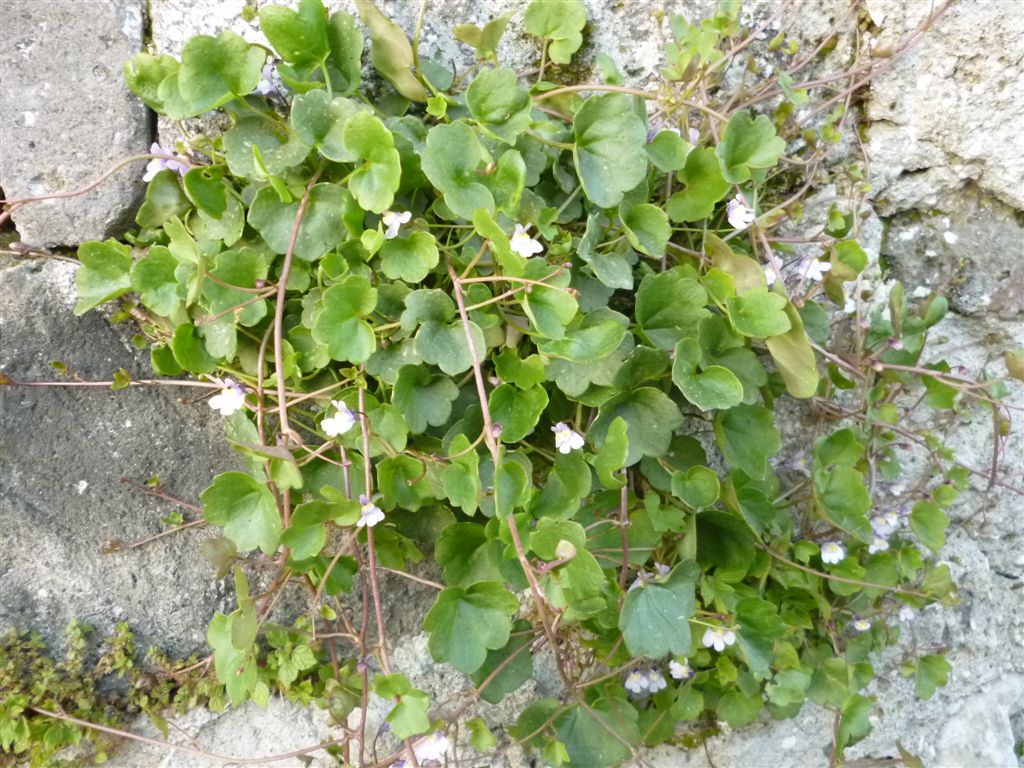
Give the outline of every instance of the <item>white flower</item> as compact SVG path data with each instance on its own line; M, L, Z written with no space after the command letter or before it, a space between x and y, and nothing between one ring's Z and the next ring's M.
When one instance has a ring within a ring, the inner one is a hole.
M871 627L871 623L869 620L861 618L855 618L852 623L853 628L860 632L868 631Z
M647 692L650 682L646 674L638 670L633 670L627 677L623 685L627 690L636 695L641 695Z
M869 545L868 552L872 554L882 551L888 550L890 545L888 539L881 535L876 534L873 538L872 543Z
M735 633L731 630L720 627L708 628L703 635L702 642L704 646L709 648L713 647L716 651L721 652L728 646L732 646L735 642L736 638Z
M876 535L883 536L887 536L895 531L899 526L900 521L897 513L894 509L882 514L874 516L871 520L872 527Z
M555 435L555 448L562 454L568 454L573 450L581 449L584 445L584 440L583 436L573 430L565 422L560 422L551 428Z
M371 501L371 499L365 495L360 495L359 499L361 516L357 523L357 527L372 527L384 520L385 516L383 511Z
M408 223L411 219L412 215L410 211L397 212L388 210L385 210L380 218L386 227L385 239L392 239L398 236L399 230L402 224Z
M681 663L673 659L669 663L669 670L670 674L674 679L681 680L687 679L693 676L693 671L687 661Z
M648 688L652 694L657 692L667 687L667 683L659 669L653 668L647 672Z
M805 262L802 273L806 279L816 282L820 282L823 278L824 274L830 270L832 265L828 262L824 262L815 258Z
M670 567L665 564L654 562L655 573L650 574L641 569L636 578L627 591L632 591L637 588L641 587L654 580L666 577L670 572Z
M857 310L857 302L855 298L849 296L846 300L842 310L845 314L850 315L855 314Z
M321 428L328 437L336 437L350 430L356 421L356 414L346 406L343 401L332 400L332 404L336 410L333 416L325 418L321 421Z
M737 230L742 230L747 228L753 223L756 218L756 214L753 208L748 205L746 201L741 195L737 194L734 199L729 202L727 208L727 218L730 225Z
M227 417L231 415L245 406L245 394L241 387L231 379L228 378L223 381L224 386L218 394L210 398L209 402L209 406L215 410L219 411L220 415Z
M543 252L543 245L538 241L530 237L527 233L527 227L516 223L514 231L510 239L510 244L511 250L526 258Z
M416 743L413 747L416 758L421 763L433 761L440 762L444 760L446 753L450 746L450 742L442 732L439 730Z
M833 564L841 562L845 556L845 552L842 546L839 542L827 542L821 546L821 558L824 563Z
M911 295L914 298L926 298L931 295L932 291L927 287L923 286L919 286L914 289Z
M262 76L260 81L256 86L253 93L263 96L268 96L276 90L276 86L274 81L275 77L275 68L273 63L267 62L262 69Z
M765 265L763 268L768 288L772 286L778 278L778 273L773 265Z
M153 158L148 163L142 181L149 182L160 172L164 170L174 171L184 177L189 168L188 163L188 158L163 147L158 143L154 142L150 148L150 154L155 154L172 156L176 159L160 158Z
M910 621L915 617L916 613L909 605L903 604L899 609L897 616L900 621Z
M688 137L689 143L695 146L699 143L700 137L700 133L698 129L691 126L688 130Z

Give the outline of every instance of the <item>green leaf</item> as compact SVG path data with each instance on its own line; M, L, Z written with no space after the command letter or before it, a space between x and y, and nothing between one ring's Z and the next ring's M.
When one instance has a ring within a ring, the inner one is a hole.
M183 181L185 192L190 200L201 210L213 217L219 219L225 212L227 208L227 190L223 181L224 171L224 166L205 166L198 168L193 168L186 173Z
M449 447L450 464L440 472L445 495L453 505L460 507L467 514L473 514L479 506L482 492L479 471L479 457L475 449L471 449L469 439L464 435L459 434L453 439ZM450 584L457 585L457 583L449 580ZM448 526L445 531L449 530L454 526Z
M719 700L716 709L717 715L732 728L738 728L751 723L756 719L764 705L764 701L761 695L749 696L740 691L733 690L727 693Z
M514 146L518 137L529 125L532 102L528 91L519 85L519 79L515 71L505 66L482 71L470 85L465 94L466 104L473 117L484 131L501 141Z
M716 578L727 583L735 583L741 581L749 571L755 555L755 543L748 527L740 517L732 514L709 510L697 515L697 557L703 569L714 567Z
M915 695L921 699L930 699L938 687L944 687L948 682L949 674L952 670L952 666L943 655L935 654L928 654L918 659L915 675Z
M217 367L217 360L209 354L203 341L197 333L196 326L190 323L184 323L176 328L171 344L171 348L175 359L182 368L192 373L212 373Z
M397 237L385 241L381 249L381 266L386 276L391 279L400 279L411 284L421 283L439 262L439 253L434 235L427 232L415 232L407 237Z
M277 125L259 116L248 115L239 118L235 125L224 134L223 141L228 168L233 175L265 181L268 173L279 177L289 169L302 163L311 148L285 125ZM256 152L262 160L263 168L257 163Z
M934 552L938 552L945 543L945 532L950 520L935 501L922 501L915 503L910 516L910 527L921 542Z
M421 156L422 169L430 181L444 196L445 202L454 214L470 221L478 207L493 213L495 207L491 192L477 180L481 178L476 172L481 164L490 160L489 155L471 128L465 122L458 122L448 125L436 125L428 132L425 147Z
M371 61L380 74L403 96L412 101L425 102L427 97L426 92L413 72L414 59L412 47L404 32L393 22L382 14L370 0L354 0L361 20L368 30L371 41Z
M164 246L152 246L144 257L131 266L131 288L138 293L142 304L160 316L171 317L181 305L185 295L184 286L178 282L175 272L179 263Z
M848 466L838 465L829 470L817 469L814 474L814 487L815 497L820 505L826 518L839 528L855 536L865 543L870 543L873 538L872 528L868 518L868 513L871 507L871 500L863 475L858 471Z
M620 346L627 332L625 326L615 317L605 310L598 310L583 317L582 324L567 331L564 338L556 341L540 342L540 349L545 355L558 357L577 362L597 361L605 359Z
M253 294L245 290L234 290L225 286L237 286L244 289L254 289L259 283L267 278L268 272L266 261L263 255L251 248L246 247L238 250L223 251L216 256L216 267L209 272L212 278L203 281L202 290L207 308L213 314L226 312L245 303L245 306L232 312L229 317L244 326L251 326L256 324L267 315L267 302L263 300L252 302Z
M75 275L76 285L79 299L74 308L74 315L79 316L99 305L118 297L131 289L130 271L132 267L131 250L129 246L119 243L112 238L104 242L92 241L81 244L78 249L78 257L81 264Z
M626 191L631 190L645 178L647 169L647 158L644 148L646 141L646 129L643 122L633 109L631 98L622 94L611 93L587 98L576 114L573 121L573 131L576 141L573 152L576 168L585 193L589 199L602 208L608 208L618 205Z
M598 251L597 246L607 232L608 218L602 213L593 213L588 216L586 228L577 250L577 255L590 266L598 280L607 288L633 290L633 270L627 258L614 250L606 249Z
M415 339L414 348L417 355L425 362L436 365L449 375L456 375L469 369L472 365L472 356L467 340L463 324L459 321L447 324L431 320L423 323ZM469 326L474 345L478 355L483 355L486 345L483 333L475 323L470 322Z
M710 216L716 204L726 196L732 185L723 177L717 156L713 148L693 149L687 157L684 169L678 176L684 186L684 190L674 193L665 206L670 219L677 222L698 221Z
M532 354L521 360L516 350L507 346L502 352L492 358L495 365L496 374L500 380L511 383L522 389L529 389L545 380L544 362L540 355Z
M140 227L149 228L156 228L161 226L172 217L183 215L191 206L180 186L177 173L170 170L163 170L156 174L150 182L147 188L145 201L137 213L135 220Z
M216 613L207 630L207 641L214 650L214 667L218 680L225 684L226 691L233 705L238 705L247 699L255 686L257 679L257 669L250 651L239 651L232 642L233 626L237 614L226 616L220 613Z
M456 25L452 31L456 39L473 47L483 56L494 53L506 29L510 16L506 15L492 20L485 25L482 29L471 24Z
M752 478L761 479L766 476L768 469L768 457L777 453L781 447L781 436L773 424L771 412L761 405L738 405L727 410L716 413L714 426L717 442L725 457L732 467L739 469Z
M504 384L492 390L488 399L492 420L501 429L500 440L509 444L522 440L534 430L540 417L548 403L548 394L542 386L536 386L522 391L511 384Z
M362 319L374 311L377 303L377 292L364 277L349 274L345 279L324 291L320 301L321 307L315 316L312 332L314 339L326 345L332 359L358 363L366 360L375 349L375 339L372 328Z
M391 206L401 178L400 157L391 133L380 120L368 112L361 111L350 117L344 125L343 138L345 147L356 159L357 166L350 176L348 186L358 203L363 209L379 214Z
M569 272L539 259L530 259L525 272L526 278L545 283L545 286L533 285L530 291L519 293L524 311L540 335L553 340L562 339L566 333L566 327L576 316L578 309L577 299L565 290L570 280Z
M330 52L328 59L328 69L335 94L346 96L354 94L360 85L362 74L363 35L352 15L339 11L331 15L328 24L327 33Z
M180 64L174 57L167 55L154 56L147 53L136 53L124 64L123 74L126 85L150 107L156 111L169 114L165 100L159 94L160 85L164 80L172 79L176 82ZM180 113L172 117L176 119L185 116Z
M396 508L412 512L420 508L425 492L425 485L423 481L425 470L424 464L412 456L402 454L382 460L377 466L378 486L383 495L382 506L388 513Z
M391 725L392 732L400 739L406 739L430 730L430 720L427 713L430 705L430 697L426 692L412 687L404 675L398 674L385 675L377 674L374 678L374 689L377 695L386 699L398 699L398 703L388 714L386 718Z
M705 251L711 258L714 266L731 277L737 295L742 295L748 292L763 288L767 285L765 275L761 267L755 260L744 254L734 252L729 245L715 235L708 233L705 237Z
M177 81L177 87L182 99L188 102L189 116L202 114L218 107L235 97L251 93L260 81L262 68L267 57L264 48L248 44L239 34L226 30L214 37L203 35L191 37L183 47Z
M294 254L297 258L307 261L315 261L342 242L347 234L342 217L349 200L348 193L334 184L321 183L312 187L295 243ZM266 242L276 253L283 254L287 252L300 201L283 204L271 187L264 187L256 196L248 213L248 222L260 232Z
M620 417L616 417L610 424L598 453L593 459L593 465L599 480L606 489L620 489L625 483L625 476L615 474L625 465L628 454L628 423Z
M672 494L691 507L698 509L712 505L718 499L720 492L720 483L717 474L710 468L703 466L694 466L683 472L678 470L672 474Z
M470 676L475 685L479 686L486 679L494 674L487 686L481 693L481 698L491 704L497 704L508 694L516 690L534 676L533 658L528 646L531 642L530 632L531 626L529 622L519 619L513 625L513 631L521 634L511 636L507 644L500 648L488 651L484 664Z
M648 203L642 203L631 207L624 212L620 209L620 215L626 236L632 247L650 256L657 257L664 256L666 245L671 235L671 228L666 213L655 205Z
M205 518L209 523L222 527L226 535L236 546L239 551L249 551L258 547L268 555L276 551L281 533L281 519L273 496L267 486L247 474L239 472L227 472L216 476L212 485L201 494Z
M740 404L744 397L743 385L732 371L722 366L711 365L698 372L698 364L702 357L702 351L698 342L692 338L685 338L676 345L672 373L673 381L687 399L701 410L727 409Z
M516 507L522 507L528 503L532 484L524 466L519 462L511 459L505 458L500 464L494 476L494 506L495 514L499 517L508 517Z
M452 404L458 396L458 389L453 381L447 376L431 374L424 366L403 366L399 371L393 391L393 403L401 412L413 434L422 434L429 426L441 426L447 422L451 414Z
M807 336L799 313L791 302L787 302L784 309L791 325L790 331L766 339L766 344L773 359L786 384L788 392L793 396L799 398L810 398L817 392L819 378L814 351Z
M599 447L603 444L611 424L618 416L628 424L628 449L626 466L632 466L645 456L661 457L668 452L673 432L683 424L682 415L675 403L660 390L649 387L641 387L632 391L620 393L607 401L601 406L598 417L591 427L590 436Z
M320 63L325 60L329 52L327 32L327 15L321 0L299 0L298 10L294 11L284 6L272 5L263 7L259 12L260 28L282 59L293 64L299 65Z
M841 716L835 744L836 749L840 751L864 738L871 731L870 714L874 707L874 699L856 694L849 697L842 705Z
M717 150L724 178L733 185L749 181L754 170L774 167L785 149L786 144L784 140L776 135L775 129L769 117L760 114L756 119L752 119L749 112L744 110L736 113L730 118L722 141Z
M519 609L519 601L498 582L481 582L465 588L457 587L444 589L424 620L424 628L429 634L428 646L435 661L445 661L460 671L470 675L483 665L488 651L504 647L508 641L511 628L509 617Z
M765 338L782 334L791 329L791 323L784 310L788 302L786 298L765 288L761 288L730 298L727 302L729 318L734 328L740 333L749 337Z
M706 308L707 294L703 287L693 279L685 276L683 271L677 268L663 273L647 275L642 281L637 293L635 312L637 324L651 344L661 349L670 350L684 337L699 338L699 322L710 314Z
M659 579L642 585L628 592L625 598L618 624L627 648L632 656L639 657L660 658L670 653L685 656L689 653L691 640L689 622L695 610L694 586L697 576L695 564L691 561L678 564L664 580Z
M488 728L483 718L475 717L465 723L470 732L470 744L474 750L480 753L484 753L489 752L495 748L497 744L497 738Z
M582 31L586 23L586 9L580 0L562 0L555 2L548 0L533 0L527 8L524 18L524 27L528 33L551 41L548 50L551 61L556 64L569 64L572 55L582 44Z
M345 141L345 129L348 121L356 114L358 107L355 101L343 98L332 98L326 91L318 89L296 96L291 104L290 123L296 137L307 145L318 148L323 156L336 162L355 162L358 158Z
M661 171L667 173L680 170L684 167L688 154L691 150L690 145L677 132L670 130L661 130L646 147L647 154L653 165Z

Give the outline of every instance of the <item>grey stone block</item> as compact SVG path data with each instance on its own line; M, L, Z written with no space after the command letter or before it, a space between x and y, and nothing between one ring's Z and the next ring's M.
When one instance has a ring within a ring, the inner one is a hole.
M206 626L226 595L197 551L199 542L210 534L201 527L168 536L139 549L106 555L101 551L110 540L136 541L166 529L158 520L175 507L134 491L121 482L122 476L138 483L158 474L170 494L194 504L215 473L231 468L219 418L204 404L187 404L196 389L136 388L114 392L107 388L35 388L4 386L0 388L0 596L0 631L13 627L40 631L46 640L59 644L64 628L73 617L94 625L98 633L107 633L119 621L128 621L136 631L140 651L154 643L180 656L203 648ZM148 372L148 364L98 312L74 318L74 265L52 261L41 266L21 265L0 270L0 372L16 381L61 379L48 362L62 360L82 380L108 379L122 366L136 376ZM198 515L184 510L187 520Z
M143 46L144 6L143 0L54 0L50 2L7 0L0 5L0 185L7 199L68 192L86 185L123 158L147 152L153 130L149 111L122 83L123 63ZM120 169L113 177L83 196L33 203L15 212L13 217L22 240L40 246L69 245L118 233L131 223L143 190L144 161Z

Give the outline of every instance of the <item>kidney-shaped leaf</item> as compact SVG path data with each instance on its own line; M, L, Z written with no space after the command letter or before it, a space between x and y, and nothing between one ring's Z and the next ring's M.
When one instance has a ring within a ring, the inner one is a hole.
M498 582L480 582L467 588L457 587L444 589L424 620L424 628L429 634L428 644L432 657L437 661L446 661L463 673L471 674L481 667L489 651L504 647L508 641L511 628L510 616L520 608L517 599Z
M222 527L226 535L235 545L239 551L249 551L258 547L265 553L270 554L276 551L281 533L281 521L275 500L267 486L246 473L238 472L227 472L216 476L212 485L201 494L205 519L212 524Z
M691 640L689 620L693 615L695 607L694 588L697 572L693 561L686 561L677 565L663 581L658 580L644 584L628 592L620 616L618 625L622 632L626 646L632 656L637 657L661 658L670 653L684 656L689 653Z
M631 99L623 94L611 93L592 97L586 100L574 117L573 130L576 141L573 153L578 174L586 196L600 207L607 208L618 205L625 192L633 188L646 177L648 159L645 152L646 130L643 122L633 109Z

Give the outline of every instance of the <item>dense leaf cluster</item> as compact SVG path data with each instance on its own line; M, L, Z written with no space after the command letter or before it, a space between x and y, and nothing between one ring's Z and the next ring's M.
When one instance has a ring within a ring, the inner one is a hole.
M944 468L916 498L908 523L879 546L870 487L899 476L895 397L918 364L928 330L945 312L941 297L908 309L900 293L870 320L866 342L871 368L855 374L814 352L828 340L830 316L868 261L851 233L854 217L833 210L821 259L831 268L823 285L779 275L788 246L769 247L764 234L795 213L779 172L792 110L718 112L687 99L686 84L712 70L740 31L732 4L699 26L674 18L663 91L646 94L617 86L617 73L584 91L543 80L545 63L566 64L581 45L586 13L577 1L530 3L525 29L542 40L541 78L532 85L494 56L507 19L455 29L480 55L470 72L453 73L420 57L403 32L366 0L357 2L375 68L403 98L373 104L361 95L363 34L354 17L302 0L297 9L265 6L259 16L272 53L229 32L190 40L179 59L139 53L125 66L128 85L153 109L176 120L223 108L232 125L221 137L192 136L176 149L189 168L163 170L151 180L132 243L88 243L80 248L79 313L132 291L149 318L157 374L230 375L248 392L247 408L227 418L228 438L247 460L247 469L218 476L202 497L206 519L226 537L208 549L225 571L253 549L285 558L282 577L310 584L323 633L339 618L327 600L370 584L374 563L403 571L431 552L445 582L424 622L432 656L470 677L484 700L494 703L532 677L535 654L548 653L562 677L563 697L534 702L509 731L552 763L591 768L619 764L641 746L677 740L690 720L745 725L760 715L793 716L807 699L840 712L837 749L865 735L871 702L860 692L874 675L868 654L895 640L894 611L951 596L949 570L931 557L943 542L947 508L967 480L962 470ZM216 617L208 630L217 672L232 702L267 699L268 683L259 673L264 616L238 571L236 612ZM867 413L809 443L802 473L783 467L773 407L777 398L827 396L853 389L866 394ZM373 693L392 700L391 730L403 740L432 730L430 697L397 672L372 677ZM345 717L367 683L345 666L332 712ZM938 369L927 381L929 404L950 408L957 393ZM937 655L916 670L923 696L946 676ZM343 408L357 415L354 428L335 437L320 424ZM761 217L748 232L734 226L729 206L743 202ZM621 684L631 670L659 679L644 692ZM305 636L318 655L293 659L299 670L323 662L324 645ZM384 510L384 523L364 526L367 505ZM807 99L786 81L789 107ZM827 542L841 543L839 561L822 553ZM258 89L272 56L276 75Z

